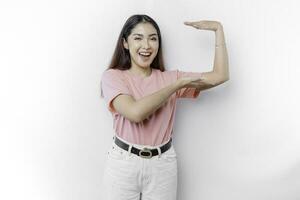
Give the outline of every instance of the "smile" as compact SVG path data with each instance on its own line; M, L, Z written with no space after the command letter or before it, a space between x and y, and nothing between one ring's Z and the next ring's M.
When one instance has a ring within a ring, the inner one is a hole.
M148 57L152 54L149 52L141 52L138 54L145 57Z

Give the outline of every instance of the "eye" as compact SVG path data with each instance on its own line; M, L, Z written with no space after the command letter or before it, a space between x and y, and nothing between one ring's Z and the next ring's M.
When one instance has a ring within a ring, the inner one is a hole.
M142 38L134 38L134 40L140 40Z
M150 38L155 41L158 39L154 37L155 38Z

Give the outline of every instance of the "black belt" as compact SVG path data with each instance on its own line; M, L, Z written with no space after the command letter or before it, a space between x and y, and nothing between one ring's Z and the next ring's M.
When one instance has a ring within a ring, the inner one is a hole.
M158 149L156 148L154 149L150 149L146 148L140 149L136 148L133 146L132 145L131 152L131 153L135 154L143 158L148 158L148 159L159 154ZM113 137L116 139L114 140L116 145L125 150L128 151L130 145L120 140L116 137ZM172 137L167 144L157 148L159 148L160 148L161 154L167 151L172 145Z

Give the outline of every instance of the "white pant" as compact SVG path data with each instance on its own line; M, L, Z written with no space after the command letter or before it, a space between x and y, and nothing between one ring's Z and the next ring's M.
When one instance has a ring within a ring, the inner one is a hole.
M103 200L176 200L177 190L177 158L175 150L173 146L164 153L149 159L140 157L134 154L124 150L117 146L113 141L111 147L108 152L106 165L103 178ZM127 142L126 143L140 149L144 147L155 148L159 146L149 146L132 144ZM125 141L120 138L120 140Z

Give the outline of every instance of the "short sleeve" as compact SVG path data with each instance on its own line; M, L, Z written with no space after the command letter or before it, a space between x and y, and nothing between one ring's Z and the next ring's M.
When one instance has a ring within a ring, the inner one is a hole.
M196 98L198 97L200 93L200 89L194 88L182 88L176 92L176 97L179 98ZM182 77L201 77L202 75L202 73L198 72L186 72L178 70L176 70L177 72L177 80Z
M116 111L113 106L112 101L114 98L121 94L124 94L131 95L131 94L128 87L126 83L125 77L118 71L114 69L111 69L104 71L101 78L101 95L104 99L108 107L109 111L113 112L117 112Z

